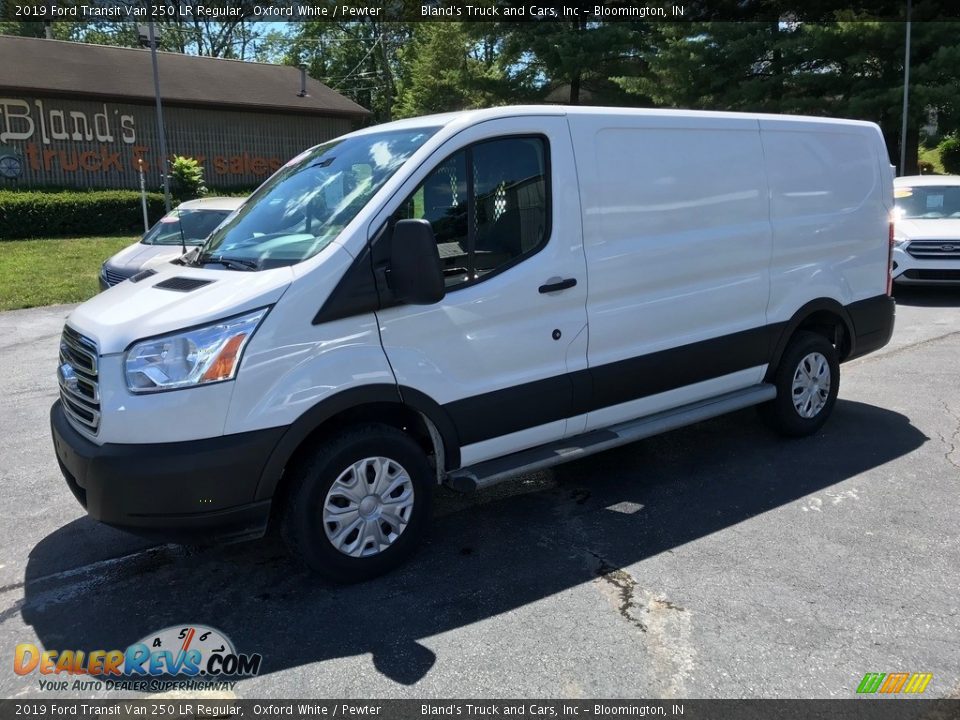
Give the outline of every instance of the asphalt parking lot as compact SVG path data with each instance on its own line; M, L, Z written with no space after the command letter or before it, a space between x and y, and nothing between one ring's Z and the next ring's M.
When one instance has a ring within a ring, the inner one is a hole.
M777 438L748 410L508 483L472 497L441 492L431 539L410 565L384 578L348 588L330 585L291 565L275 541L203 549L157 545L90 522L63 483L52 452L46 416L54 397L57 336L69 306L0 313L0 374L6 385L0 417L3 547L0 561L0 691L3 697L41 697L36 675L20 677L11 670L14 646L29 641L50 649L121 649L153 631L180 623L203 623L223 630L241 651L264 655L262 674L235 686L237 697L438 697L852 697L865 672L931 672L927 695L960 697L960 511L960 289L900 291L894 340L880 352L843 366L840 396L833 418L818 436L789 442Z

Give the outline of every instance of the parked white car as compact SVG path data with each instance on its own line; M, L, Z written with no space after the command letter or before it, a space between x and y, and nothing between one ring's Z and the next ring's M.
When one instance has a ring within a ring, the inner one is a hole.
M103 263L99 278L101 291L111 287L131 277L144 269L167 263L183 254L183 247L190 249L202 244L213 230L232 212L241 206L246 198L234 197L207 197L182 203L156 223L140 240L117 253Z
M893 176L878 126L863 122L764 115L595 108L506 107L405 120L362 130L305 151L273 176L181 266L168 265L150 277L126 282L74 309L63 330L59 369L60 399L50 411L54 446L67 484L93 518L112 525L164 537L256 537L274 520L291 550L313 568L347 581L388 571L411 552L431 520L431 495L438 482L469 490L758 403L775 428L792 437L821 429L838 398L840 363L885 346L893 330L890 253Z
M894 281L900 284L960 284L960 175L925 175L899 177L895 179L894 243Z

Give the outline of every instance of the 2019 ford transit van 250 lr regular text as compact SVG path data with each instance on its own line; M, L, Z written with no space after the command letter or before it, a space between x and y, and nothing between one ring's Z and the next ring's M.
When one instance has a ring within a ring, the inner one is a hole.
M284 166L180 264L142 273L76 308L67 319L60 346L60 399L50 411L56 454L68 485L93 518L118 527L168 537L256 536L276 522L290 548L311 567L348 581L382 573L409 554L430 519L432 488L441 481L466 490L758 403L778 430L794 437L818 431L835 405L841 363L887 344L895 319L890 289L892 174L879 128L864 122L763 115L588 108L510 107L404 120L355 132L306 151Z

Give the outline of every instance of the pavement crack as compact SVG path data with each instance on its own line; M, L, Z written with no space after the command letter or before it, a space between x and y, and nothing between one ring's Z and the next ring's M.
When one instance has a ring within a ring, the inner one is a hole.
M958 450L957 445L960 438L960 416L953 412L946 401L941 400L941 404L945 412L954 422L954 432L949 436L944 433L938 431L938 435L943 443L948 448L944 456L947 461L958 469L960 469L960 461L953 456L958 455Z
M11 606L0 611L0 625L18 614L26 601L22 598L15 601Z
M26 584L22 582L13 583L2 586L0 586L0 595L17 590L22 590Z
M669 600L661 593L643 590L631 574L610 562L600 554L590 550L586 550L598 563L595 571L604 593L616 607L621 617L645 634L644 645L652 660L651 667L659 693L665 697L687 697L686 681L693 671L696 654L692 641L692 613Z
M651 599L651 605L653 609L664 610L672 610L680 612L684 612L686 608L684 608L664 599L658 598Z
M619 598L618 612L625 620L643 632L647 632L647 626L634 615L640 609L635 597L637 582L630 574L621 568L617 568L600 555L590 550L586 551L598 561L596 573L599 578L610 586L617 594Z

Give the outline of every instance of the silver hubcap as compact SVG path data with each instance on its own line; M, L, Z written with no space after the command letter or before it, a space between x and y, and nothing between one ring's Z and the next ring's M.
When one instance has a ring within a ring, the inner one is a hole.
M792 394L794 407L801 417L809 419L817 415L825 405L830 394L831 382L830 366L824 355L818 352L814 352L805 356L798 365L795 371L792 386Z
M405 529L411 517L414 501L414 489L409 474L399 463L384 457L369 457L355 463L341 473L332 485L326 496L323 507L323 524L327 538L340 552L353 557L366 557L378 554L393 544Z

